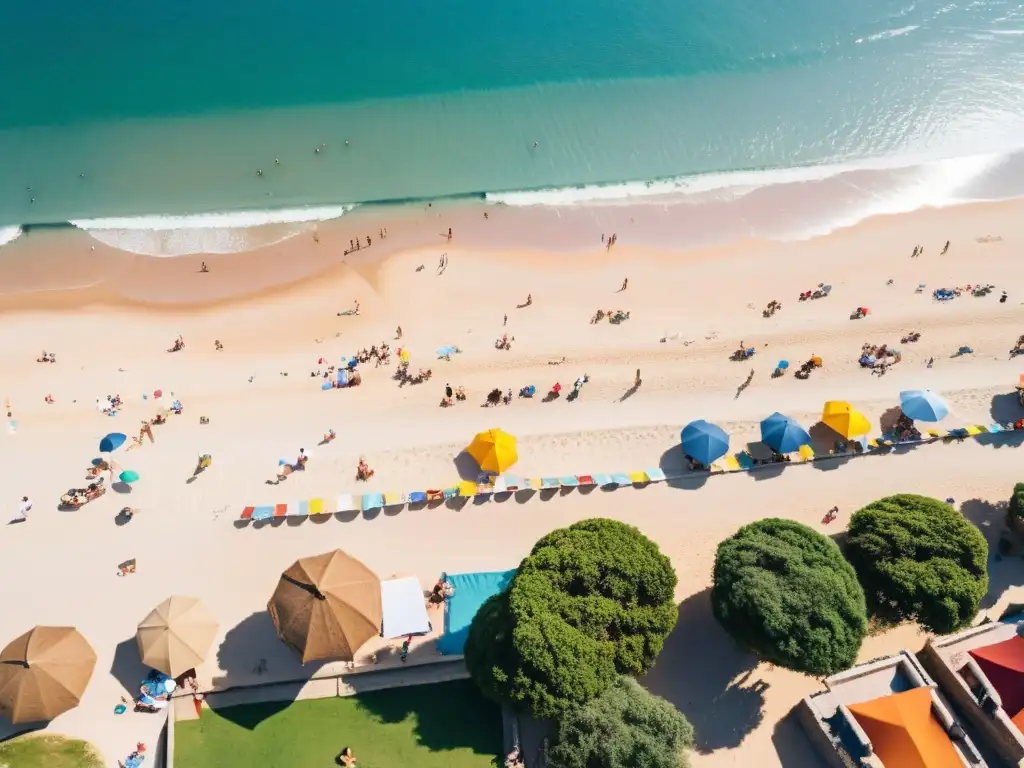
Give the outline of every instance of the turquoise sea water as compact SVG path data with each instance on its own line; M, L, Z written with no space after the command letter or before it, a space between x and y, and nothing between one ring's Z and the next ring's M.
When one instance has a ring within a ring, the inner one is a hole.
M39 1L0 8L0 71L7 75L0 110L0 228L74 221L85 228L223 227L263 221L337 216L346 204L474 195L509 204L563 204L651 194L742 193L753 188L821 181L864 167L878 174L871 193L909 206L1024 194L1024 46L1024 4L1019 0L690 0L562 0L557 1L381 0L226 0ZM212 212L234 215L202 220L171 218Z

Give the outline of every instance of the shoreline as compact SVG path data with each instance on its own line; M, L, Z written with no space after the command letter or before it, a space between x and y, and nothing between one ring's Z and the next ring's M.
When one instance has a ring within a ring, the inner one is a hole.
M107 246L75 227L28 232L0 252L0 314L91 309L169 313L222 310L254 301L285 299L321 282L342 283L354 273L372 286L375 274L391 261L415 252L439 258L441 253L456 252L503 262L512 259L528 264L566 262L589 269L596 263L623 258L694 263L746 254L751 258L775 258L782 252L813 252L839 241L857 239L869 244L898 229L914 231L915 243L941 230L947 220L972 220L978 228L977 237L1000 237L995 230L1008 222L1008 216L1024 211L1024 199L920 209L911 213L878 215L819 237L786 241L744 237L741 231L733 242L688 247L688 222L676 220L677 208L640 204L557 208L467 204L428 206L421 209L358 209L275 243L251 251L155 257L130 253ZM347 254L348 243L357 237L364 242L368 234L373 246ZM612 252L603 248L600 237L618 233L618 241ZM445 238L449 225L455 233L451 244ZM378 233L387 227L389 236L382 242ZM210 273L198 272L203 262L209 265Z

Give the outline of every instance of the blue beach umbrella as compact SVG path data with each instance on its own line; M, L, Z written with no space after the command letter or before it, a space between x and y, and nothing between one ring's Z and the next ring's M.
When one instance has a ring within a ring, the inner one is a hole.
M787 370L790 364L788 360L780 360L778 363L777 368L781 370Z
M127 438L125 434L119 433L110 433L100 440L99 447L99 451L103 453L110 453L118 449L126 442Z
M130 484L140 479L138 473L133 470L126 470L119 474L119 480L124 483Z
M930 390L911 390L900 393L900 408L907 417L916 421L937 422L949 414L949 408L944 399Z
M726 454L729 447L729 436L719 427L703 420L699 420L689 423L681 432L681 444L683 452L701 464L708 465Z
M809 434L793 419L780 413L776 412L762 421L760 425L762 442L779 453L788 453L796 451L802 446L811 443Z

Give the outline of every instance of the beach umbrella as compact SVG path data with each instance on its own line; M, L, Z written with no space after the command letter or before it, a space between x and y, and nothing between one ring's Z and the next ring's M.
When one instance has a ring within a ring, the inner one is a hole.
M114 451L121 447L127 440L126 434L121 433L110 433L100 440L99 447L100 453L109 453Z
M931 390L912 390L900 392L900 408L907 417L914 420L928 422L936 422L948 415L949 409L944 399Z
M697 420L687 425L681 432L681 444L683 452L701 464L708 465L725 455L729 447L729 437L720 427L703 420Z
M793 419L777 412L762 421L760 426L762 441L771 448L780 453L788 453L796 451L802 446L811 443L809 434Z
M133 470L126 470L121 472L119 476L119 480L124 483L130 484L140 479L138 473Z
M78 705L92 675L96 661L96 654L84 637L73 627L57 627L37 626L8 644L0 653L0 712L16 724L49 721Z
M871 429L871 425L867 418L845 401L829 401L825 403L821 420L827 426L846 439L867 434Z
M482 471L491 473L500 474L508 470L518 459L516 438L500 429L493 429L477 434L465 451L477 462Z
M138 625L136 637L141 659L144 664L173 678L195 668L204 661L218 632L218 624L209 611L198 598L173 596L168 598L151 611Z
M267 607L280 639L299 652L303 663L324 659L353 660L357 650L370 639L380 634L383 619L380 579L362 563L339 549L323 554L297 560L282 575Z
M780 360L777 365L778 370L787 370L790 364L788 360Z

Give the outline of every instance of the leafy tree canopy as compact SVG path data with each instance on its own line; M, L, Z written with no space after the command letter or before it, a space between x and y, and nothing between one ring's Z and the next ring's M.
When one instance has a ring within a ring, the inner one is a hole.
M569 707L587 702L607 688L617 673L640 675L649 671L676 621L674 595L676 577L669 560L636 528L612 520L592 519L555 531L540 540L520 566L506 593L491 599L474 618L464 651L468 669L484 694L543 718L552 718Z
M548 764L554 768L687 768L686 750L694 744L694 730L684 716L667 701L650 693L630 677L618 676L601 695L580 707L568 710L558 723L552 745L548 751Z
M719 543L713 573L712 606L717 620L741 646L778 665L809 674L830 675L853 665L867 629L865 597L855 573L833 540L795 521L768 518L743 527L733 536Z
M1024 521L1024 483L1017 483L1014 487L1008 506L1008 516L1011 522L1014 517L1019 521Z
M988 546L983 534L950 505L927 497L903 494L877 500L855 513L851 519L845 554L856 571L873 610L887 620L916 620L928 631L943 633L953 632L971 623L988 588L987 564Z

